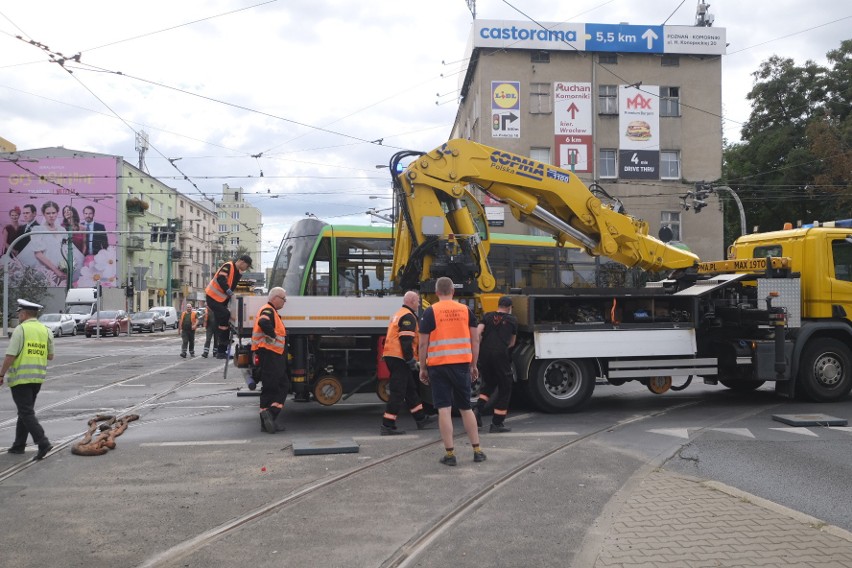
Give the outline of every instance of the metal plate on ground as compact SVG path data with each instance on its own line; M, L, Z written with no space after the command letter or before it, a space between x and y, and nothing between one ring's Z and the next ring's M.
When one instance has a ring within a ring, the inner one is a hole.
M323 438L317 439L308 439L294 440L293 445L293 454L297 456L302 455L318 455L348 453L359 453L359 446L353 439L347 438L341 439Z
M848 420L818 413L816 414L784 414L772 415L772 419L792 426L799 426L803 427L810 426L846 426Z

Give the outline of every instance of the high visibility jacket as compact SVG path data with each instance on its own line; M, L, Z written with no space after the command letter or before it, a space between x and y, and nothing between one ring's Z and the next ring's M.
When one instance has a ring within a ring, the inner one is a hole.
M251 350L256 351L259 349L267 349L278 354L284 354L286 343L286 330L282 320L273 306L268 303L260 309L256 315L252 333L251 344ZM260 326L261 319L273 319L275 330L275 337L274 338L267 335Z
M47 370L47 360L49 349L50 331L35 318L30 318L18 326L23 334L23 340L22 349L8 370L6 376L7 383L11 387L18 385L30 383L43 383L45 379Z
M227 276L227 289L232 290L236 287L238 271L234 262L230 261L222 266L216 273L206 288L205 293L216 301L222 303L226 303L229 299L226 288L224 290L218 280L219 276L224 274L223 269L229 265L230 269Z
M190 312L190 323L193 328L197 326L197 314L194 310ZM181 315L179 326L179 329L183 330L184 323L184 319L187 313L185 310Z
M431 306L434 315L436 328L430 334L428 350L427 366L463 363L470 363L473 357L472 352L469 321L469 309L463 304L453 301L440 301Z
M405 305L392 316L387 330L383 353L383 357L395 357L401 359L405 359L400 339L403 337L408 337L412 339L413 359L418 360L417 319L413 311ZM406 315L408 317L403 320Z

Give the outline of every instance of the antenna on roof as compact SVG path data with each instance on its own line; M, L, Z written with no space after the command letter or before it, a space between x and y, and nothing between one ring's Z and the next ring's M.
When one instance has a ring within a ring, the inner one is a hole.
M471 13L474 20L476 19L476 0L466 0L467 5Z
M136 143L135 149L138 153L139 158L138 161L138 168L143 171L146 171L145 167L144 158L145 154L149 148L148 135L144 130L140 130L136 135L135 141Z
M710 4L706 4L703 0L699 0L696 10L695 26L700 27L711 27L715 19L715 16L709 12Z

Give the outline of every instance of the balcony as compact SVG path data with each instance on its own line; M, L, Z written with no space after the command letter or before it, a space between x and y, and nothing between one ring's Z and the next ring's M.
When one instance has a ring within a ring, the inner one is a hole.
M149 202L133 197L126 200L126 209L128 217L136 217L141 216L145 214L149 207Z
M145 250L145 240L143 237L133 236L129 236L127 242L127 252L137 252Z

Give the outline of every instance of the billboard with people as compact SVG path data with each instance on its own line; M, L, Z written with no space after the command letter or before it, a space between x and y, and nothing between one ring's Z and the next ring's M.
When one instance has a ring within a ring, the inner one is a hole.
M0 254L8 264L11 278L21 278L27 268L32 269L27 273L44 276L45 285L62 287L117 286L117 223L118 213L117 182L117 157L79 157L32 159L24 156L0 159Z

